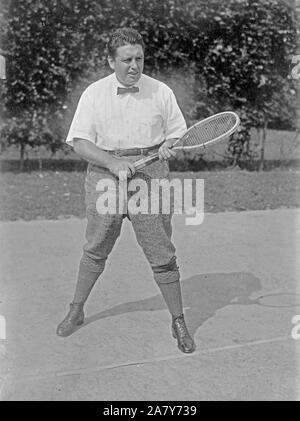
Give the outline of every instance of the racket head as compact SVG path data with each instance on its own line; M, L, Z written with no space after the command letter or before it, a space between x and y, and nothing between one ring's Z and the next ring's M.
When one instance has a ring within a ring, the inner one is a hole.
M195 124L188 129L182 137L177 140L173 146L173 149L192 149L200 147L204 147L208 144L218 142L234 133L240 124L239 116L234 111L226 111L211 116Z

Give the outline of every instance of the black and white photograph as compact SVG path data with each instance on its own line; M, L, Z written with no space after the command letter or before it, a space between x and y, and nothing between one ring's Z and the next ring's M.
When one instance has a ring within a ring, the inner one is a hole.
M98 416L200 416L200 402L211 401L300 401L300 0L0 0L0 401L99 402Z

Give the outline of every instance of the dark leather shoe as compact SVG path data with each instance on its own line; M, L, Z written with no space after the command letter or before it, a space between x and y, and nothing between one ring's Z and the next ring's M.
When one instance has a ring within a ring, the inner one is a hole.
M185 315L182 315L175 318L172 315L172 333L173 337L177 339L178 348L183 352L186 353L190 353L194 352L196 348L195 343L189 333L185 323L184 316Z
M71 335L76 329L79 325L83 324L84 319L83 304L84 303L71 303L70 305L70 309L67 315L63 321L59 324L57 328L56 333L58 336L65 337Z

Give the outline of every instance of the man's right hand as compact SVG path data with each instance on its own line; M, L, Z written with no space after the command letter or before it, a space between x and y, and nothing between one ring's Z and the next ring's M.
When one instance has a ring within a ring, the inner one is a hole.
M125 159L119 159L112 156L106 151L102 150L94 144L87 140L79 138L74 138L74 149L77 154L84 159L92 163L106 168L117 177L122 181L125 181L126 179L131 177L135 174L136 170L133 163Z
M128 178L130 178L134 175L136 171L135 167L133 163L124 159L118 159L111 157L111 161L107 167L111 173L118 177L120 181L124 181Z

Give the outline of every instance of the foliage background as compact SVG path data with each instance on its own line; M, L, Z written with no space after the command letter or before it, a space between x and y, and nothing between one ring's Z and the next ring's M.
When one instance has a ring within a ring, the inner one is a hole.
M145 72L172 83L179 74L179 83L189 88L189 96L179 100L188 124L213 113L227 109L236 110L240 115L243 123L237 136L229 141L227 152L228 161L234 164L253 157L250 134L251 127L262 131L268 128L294 130L296 90L290 75L291 59L296 43L296 19L293 9L282 0L229 0L225 2L218 0L206 1L160 0L1 0L0 27L2 53L7 59L7 79L5 83L1 82L1 102L2 106L1 137L2 146L18 145L23 159L26 148L38 148L42 145L53 153L60 149L68 151L64 139L80 94L89 83L109 73L105 57L105 45L109 32L118 27L127 26L134 27L142 33L147 47L146 53Z

